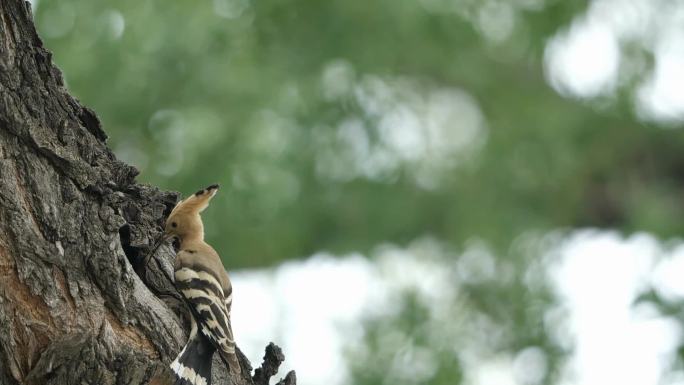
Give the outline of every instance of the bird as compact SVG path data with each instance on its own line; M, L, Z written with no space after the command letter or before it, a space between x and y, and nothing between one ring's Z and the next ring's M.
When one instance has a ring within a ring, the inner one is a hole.
M174 264L174 283L191 313L191 324L189 337L186 344L170 366L175 376L175 385L211 385L211 370L213 353L218 352L222 360L229 368L231 375L238 375L242 371L235 353L235 344L231 323L232 285L218 253L204 241L204 228L200 213L206 209L219 188L217 183L196 192L176 205L166 220L162 241L174 240L180 244Z

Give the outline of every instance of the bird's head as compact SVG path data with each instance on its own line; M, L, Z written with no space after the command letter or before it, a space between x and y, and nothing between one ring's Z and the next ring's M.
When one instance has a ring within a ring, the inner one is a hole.
M199 191L178 203L172 211L166 221L164 238L168 239L174 237L183 242L184 240L193 239L203 240L204 234L202 221L199 214L208 207L210 199L215 195L219 188L217 183Z

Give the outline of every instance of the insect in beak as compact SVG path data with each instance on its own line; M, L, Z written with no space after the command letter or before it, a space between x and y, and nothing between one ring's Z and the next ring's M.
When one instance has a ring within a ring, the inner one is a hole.
M151 258L156 252L159 247L170 239L174 236L170 234L163 234L153 247L146 257L145 256L145 261L144 265L146 271L148 265Z

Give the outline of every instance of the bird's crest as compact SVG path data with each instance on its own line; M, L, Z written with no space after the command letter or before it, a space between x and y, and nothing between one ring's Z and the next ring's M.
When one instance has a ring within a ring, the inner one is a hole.
M215 195L219 188L219 184L214 184L198 191L192 195L178 203L171 212L170 216L180 212L184 212L190 214L198 214L207 208L210 200Z

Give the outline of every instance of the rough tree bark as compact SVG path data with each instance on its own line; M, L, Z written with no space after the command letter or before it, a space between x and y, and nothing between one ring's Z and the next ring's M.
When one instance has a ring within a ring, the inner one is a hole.
M178 194L135 183L136 169L117 160L106 144L106 135L93 111L83 106L65 90L61 73L51 62L51 54L43 47L34 27L29 4L20 0L0 0L0 213L0 384L138 384L167 382L169 373L166 367L179 351L186 340L182 306L174 289L164 277L160 269L172 270L173 250L161 248L147 271L140 262L159 234L163 220L178 199ZM278 347L269 345L261 368L251 378L249 362L241 355L244 377L232 380L235 385L266 385L284 358ZM229 381L224 367L217 358L214 363L214 384L225 384ZM293 371L283 380L283 384L295 384L295 376Z

